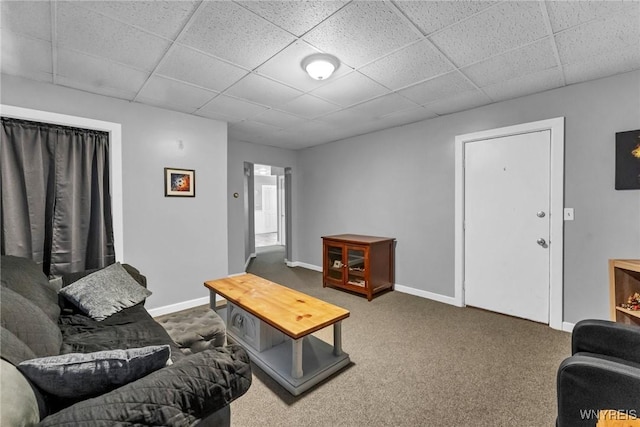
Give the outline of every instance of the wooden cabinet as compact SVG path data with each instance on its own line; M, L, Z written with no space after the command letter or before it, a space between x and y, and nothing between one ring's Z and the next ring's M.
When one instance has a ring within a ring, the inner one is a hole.
M610 290L611 320L622 323L640 325L640 310L632 310L621 307L620 305L627 302L629 297L636 293L640 293L640 260L633 260L611 259L609 262Z
M376 293L389 289L393 289L394 281L394 253L395 239L391 238L346 234L321 237L323 241L323 287L329 286L343 289L367 296L369 302Z

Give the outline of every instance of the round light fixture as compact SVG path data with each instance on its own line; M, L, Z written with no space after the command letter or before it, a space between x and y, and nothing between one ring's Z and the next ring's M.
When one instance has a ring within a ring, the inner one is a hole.
M320 54L314 54L304 58L301 64L303 69L314 79L319 80L324 80L330 77L334 71L339 67L339 60L334 56L327 54Z

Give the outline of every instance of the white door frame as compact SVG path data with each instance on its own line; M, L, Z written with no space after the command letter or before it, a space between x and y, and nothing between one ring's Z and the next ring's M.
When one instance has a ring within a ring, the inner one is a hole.
M550 259L549 326L555 329L562 330L563 317L563 240L564 178L564 116L551 119L494 129L456 136L455 141L455 278L455 291L454 298L455 304L461 307L465 306L464 289L464 202L465 198L464 173L464 162L465 144L476 141L481 140L547 130L551 131L550 188Z

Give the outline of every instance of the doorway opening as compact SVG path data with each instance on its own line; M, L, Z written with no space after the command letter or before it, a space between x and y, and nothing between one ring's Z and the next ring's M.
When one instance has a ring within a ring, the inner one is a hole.
M285 215L284 202L285 189L284 188L284 168L260 164L254 164L254 239L256 251L259 248L284 245L286 229L285 224L286 219Z

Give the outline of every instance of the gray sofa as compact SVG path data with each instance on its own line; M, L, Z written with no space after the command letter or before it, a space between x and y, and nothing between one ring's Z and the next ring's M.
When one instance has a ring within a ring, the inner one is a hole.
M229 404L247 391L251 383L251 372L248 355L241 346L234 345L204 349L194 354L185 355L162 327L145 310L144 301L116 312L103 320L94 320L58 294L56 287L68 285L86 276L89 272L74 273L51 283L34 261L10 256L3 256L0 261L2 326L0 347L1 357L1 426L40 425L44 426L69 425L98 426L127 425L156 425L179 426L204 425L230 425ZM131 352L143 348L165 350L165 359L151 372L129 382L90 396L63 396L55 390L46 390L32 378L25 374L25 364L47 361L53 356L81 353L83 357L119 349ZM142 286L146 287L146 279L135 268L124 265L126 272ZM170 360L165 360L168 356L167 345L171 352Z

